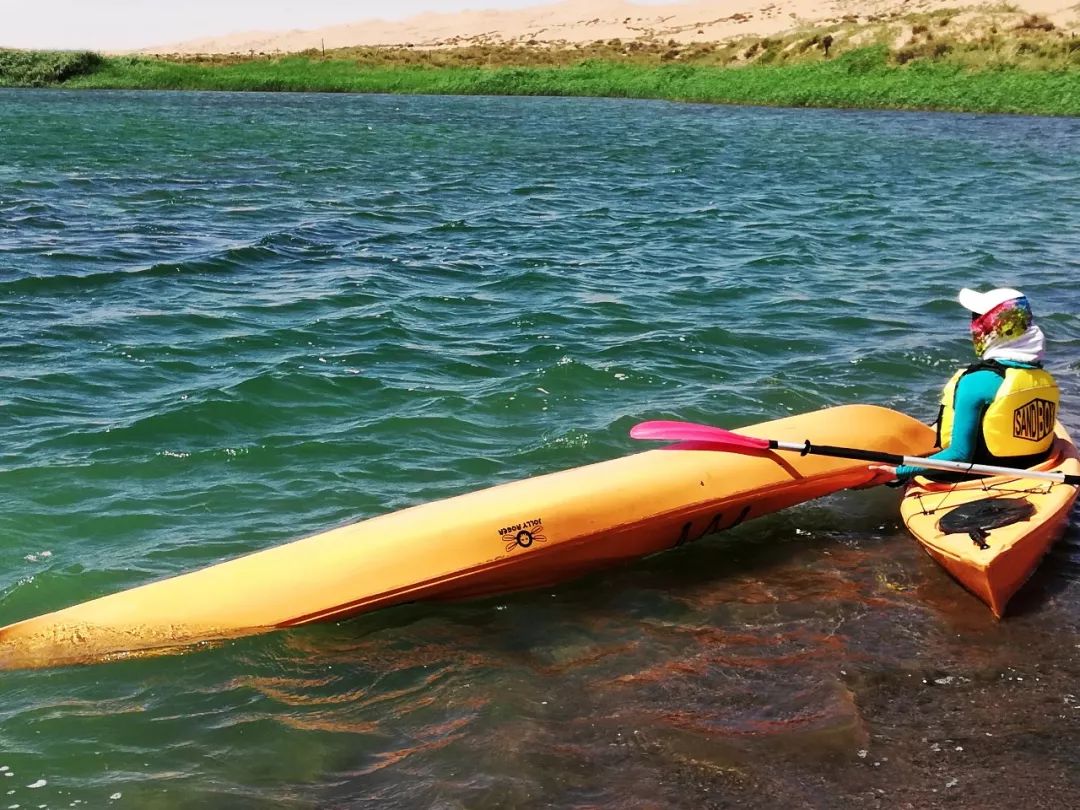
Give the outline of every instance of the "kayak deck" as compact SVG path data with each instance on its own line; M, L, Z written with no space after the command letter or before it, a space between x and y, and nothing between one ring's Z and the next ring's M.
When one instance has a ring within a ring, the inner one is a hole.
M374 609L417 600L472 597L552 584L627 560L671 548L777 510L866 482L870 476L864 461L766 452L743 454L701 449L660 449L502 485L376 517L0 628L0 669L90 661L346 617ZM932 430L909 416L874 406L852 404L748 427L744 433L800 441L811 436L817 441L853 440L870 449L905 454L923 452L933 444Z
M1078 490L1077 486L1012 476L997 476L952 483L935 482L917 476L906 490L901 506L901 515L909 530L932 558L965 587L988 605L995 616L1001 618L1010 599L1032 574L1049 548L1064 532ZM1060 471L1070 474L1080 473L1080 457L1069 434L1060 423L1055 426L1056 436L1050 459L1031 469ZM995 516L1008 523L986 529L979 529L980 521L990 524ZM956 513L959 509L967 510L974 519ZM961 519L950 522L950 515Z

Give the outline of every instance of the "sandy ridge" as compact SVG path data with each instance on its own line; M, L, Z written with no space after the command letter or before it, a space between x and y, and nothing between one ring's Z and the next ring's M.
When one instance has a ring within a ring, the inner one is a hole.
M715 42L746 35L769 36L815 23L864 20L896 13L904 14L948 8L1001 8L1001 2L967 2L951 0L753 0L699 1L673 5L639 5L619 0L565 0L556 3L509 11L465 11L457 13L426 13L397 23L374 19L308 30L276 31L256 30L146 48L139 52L180 54L245 53L286 53L312 49L357 46L405 46L428 48L476 44L561 45L607 40L673 40L679 43ZM1080 31L1080 2L1069 0L1017 0L1012 4L1025 13L1041 14L1066 31Z

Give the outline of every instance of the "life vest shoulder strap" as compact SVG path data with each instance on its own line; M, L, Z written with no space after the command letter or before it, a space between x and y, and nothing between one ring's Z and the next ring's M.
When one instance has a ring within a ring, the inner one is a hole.
M1007 366L995 360L982 360L970 365L962 372L961 376L966 376L973 373L984 370L992 371L999 376L1004 379L1008 370Z

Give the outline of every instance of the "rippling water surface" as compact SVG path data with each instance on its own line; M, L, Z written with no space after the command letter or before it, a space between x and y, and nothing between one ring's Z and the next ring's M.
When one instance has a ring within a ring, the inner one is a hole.
M1080 124L1077 120L732 108L602 100L0 91L0 624L400 507L635 451L626 430L641 418L686 418L730 427L845 402L873 402L932 417L937 386L971 354L955 293L960 286L1020 285L1035 303L1075 430L1079 424ZM557 588L453 605L411 605L347 621L215 645L181 656L1 675L0 788L9 807L525 807L928 806L947 799L959 807L1080 803L1080 533L1070 530L1000 624L921 553L899 525L893 491L837 495L642 562Z

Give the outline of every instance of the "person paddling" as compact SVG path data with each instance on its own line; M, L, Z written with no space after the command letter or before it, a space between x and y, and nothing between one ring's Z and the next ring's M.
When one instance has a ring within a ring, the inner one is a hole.
M1053 376L1042 367L1045 340L1042 330L1035 324L1028 299L1018 290L1003 287L982 293L964 287L959 294L959 303L971 312L971 334L978 362L956 372L944 387L937 425L937 446L943 449L929 458L943 460L1026 468L1047 459L1052 447L1060 393ZM868 484L902 484L915 474L930 474L921 467L873 465L875 476Z

